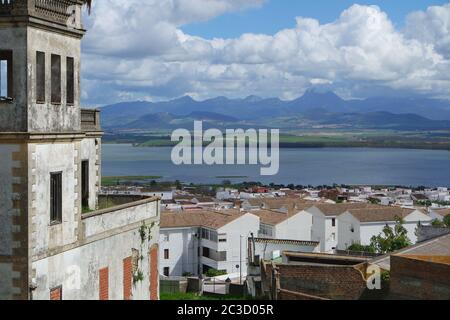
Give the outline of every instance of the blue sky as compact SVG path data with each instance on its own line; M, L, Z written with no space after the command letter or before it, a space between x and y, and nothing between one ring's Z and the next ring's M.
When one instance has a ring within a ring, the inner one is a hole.
M308 17L316 19L323 23L328 23L337 19L342 11L346 9L355 3L369 5L376 5L388 14L393 23L400 28L404 25L405 17L413 11L423 10L432 5L442 5L449 1L417 0L381 0L375 1L331 0L315 0L311 1L297 0L267 0L264 5L254 8L248 8L235 12L227 13L223 15L206 22L189 24L180 28L188 34L200 36L209 39L216 37L231 38L239 37L243 33L256 33L273 34L282 29L291 28L295 25L295 19L297 16Z
M450 1L420 0L382 0L378 1L320 0L307 1L291 0L95 0L92 13L84 23L88 31L83 41L82 99L85 103L96 106L123 101L142 100L158 101L173 99L187 95L199 100L222 96L238 98L254 95L290 100L299 97L310 88L333 91L344 98L364 98L372 96L423 96L450 99Z

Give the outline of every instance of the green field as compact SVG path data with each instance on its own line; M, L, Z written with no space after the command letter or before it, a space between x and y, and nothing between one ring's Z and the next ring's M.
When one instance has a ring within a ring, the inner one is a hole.
M115 186L125 182L128 182L141 181L141 182L149 180L155 180L163 178L160 176L110 176L108 177L102 177L102 186Z
M280 135L280 148L312 148L335 147L348 148L355 147L388 148L425 149L450 150L450 131L441 132L437 131L433 132L402 132L382 130L342 131L299 131L285 132ZM104 141L107 143L132 143L139 147L161 147L165 146L170 147L175 145L179 142L172 142L169 133L150 133L144 134L131 134L114 136L110 136ZM210 143L204 143L205 146Z

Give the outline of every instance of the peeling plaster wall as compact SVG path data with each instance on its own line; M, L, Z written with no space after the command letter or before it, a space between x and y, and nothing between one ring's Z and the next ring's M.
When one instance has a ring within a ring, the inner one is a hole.
M80 39L73 37L30 27L28 27L28 66L28 95L29 99L28 104L28 128L30 132L70 132L79 131L81 126L79 93L80 89L80 76L79 72L81 51L80 46ZM46 78L45 86L46 96L45 103L41 104L36 104L36 51L40 51L45 53ZM51 104L51 54L61 55L61 104ZM67 93L66 86L66 57L74 57L74 68L75 88L74 95L75 99L73 105L67 105L66 100Z
M14 28L4 29L0 26L0 50L12 50L13 54L13 102L0 102L0 132L23 132L27 131L27 97L25 88L27 88L27 72L26 67L27 51L26 47L27 43L27 28Z
M12 170L14 162L12 158L13 152L19 151L20 146L12 144L10 145L0 145L0 255L6 255L8 256L12 255L12 226L13 208L12 187L13 183Z
M99 269L109 267L109 300L123 300L123 259L130 257L133 249L138 249L144 258L139 263L139 269L144 273L144 279L132 286L133 300L150 300L150 293L149 248L158 242L159 227L155 225L152 230L152 238L150 242L146 240L142 242L139 233L139 228L106 238L42 260L36 261L32 265L36 275L35 280L38 288L33 292L33 298L37 300L49 300L50 289L62 286L63 300L99 300Z
M77 238L77 232L78 222L75 218L79 212L80 208L75 205L79 196L79 182L76 178L76 171L79 165L74 160L78 158L76 145L80 143L61 143L50 144L29 144L29 156L31 165L29 169L32 183L32 201L31 206L33 229L34 233L31 238L35 241L32 250L33 255L43 254L49 250L73 243ZM50 226L50 172L62 172L62 223Z

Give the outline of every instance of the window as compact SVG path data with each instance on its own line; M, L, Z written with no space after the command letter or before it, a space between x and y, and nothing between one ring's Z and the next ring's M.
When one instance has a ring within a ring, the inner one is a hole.
M203 257L209 258L210 256L210 249L208 247L204 247L202 248L203 252L203 254L202 252Z
M52 224L58 223L62 223L62 172L56 173L51 173L50 182L50 219Z
M36 52L36 102L39 103L44 103L45 101L45 53L43 52Z
M51 102L55 104L60 104L61 102L61 56L52 54L51 57Z
M160 234L161 238L161 241L165 242L169 242L169 234L167 233L162 233Z
M260 224L260 235L263 236L269 237L273 237L273 228L271 226L263 224Z
M89 208L89 161L84 159L81 163L82 175L81 179L81 183L82 191L81 189L82 199L82 204L83 208Z
M165 249L164 252L164 259L167 259L165 260L169 259L169 249Z
M216 231L212 231L207 229L202 229L201 231L202 239L209 240L214 242L218 242L218 235Z
M218 237L218 242L227 242L226 234L219 234Z
M336 225L336 220L334 217L332 220L332 227L335 227Z
M164 276L169 277L170 273L170 268L168 267L164 267L163 272Z
M225 251L221 251L223 252L218 252L216 261L220 262L227 261L227 252Z
M331 241L335 241L336 239L336 235L337 234L333 233L331 235Z
M67 87L66 96L67 104L74 104L74 88L75 90L74 83L75 85L74 76L74 59L69 57L67 57L66 62L66 89Z
M4 51L0 50L0 101L12 100L13 94L13 60L12 51Z

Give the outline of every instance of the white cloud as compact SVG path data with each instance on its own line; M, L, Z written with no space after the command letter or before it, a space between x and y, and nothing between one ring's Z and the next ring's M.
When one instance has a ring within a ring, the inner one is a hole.
M297 17L294 28L282 30L274 35L246 34L234 39L217 39L209 40L185 34L180 28L184 24L211 19L223 13L263 4L264 0L130 0L125 2L117 0L97 0L93 15L86 23L89 30L83 48L85 53L84 74L89 81L84 87L91 102L106 103L125 99L135 99L151 96L155 99L168 98L189 94L198 98L204 98L222 95L234 97L253 94L289 98L297 96L312 85L325 85L336 91L355 96L364 88L374 86L429 95L450 97L450 39L450 5L429 8L425 11L411 14L404 30L396 29L387 15L377 6L354 5L344 11L336 21L328 24L321 24L315 19Z

